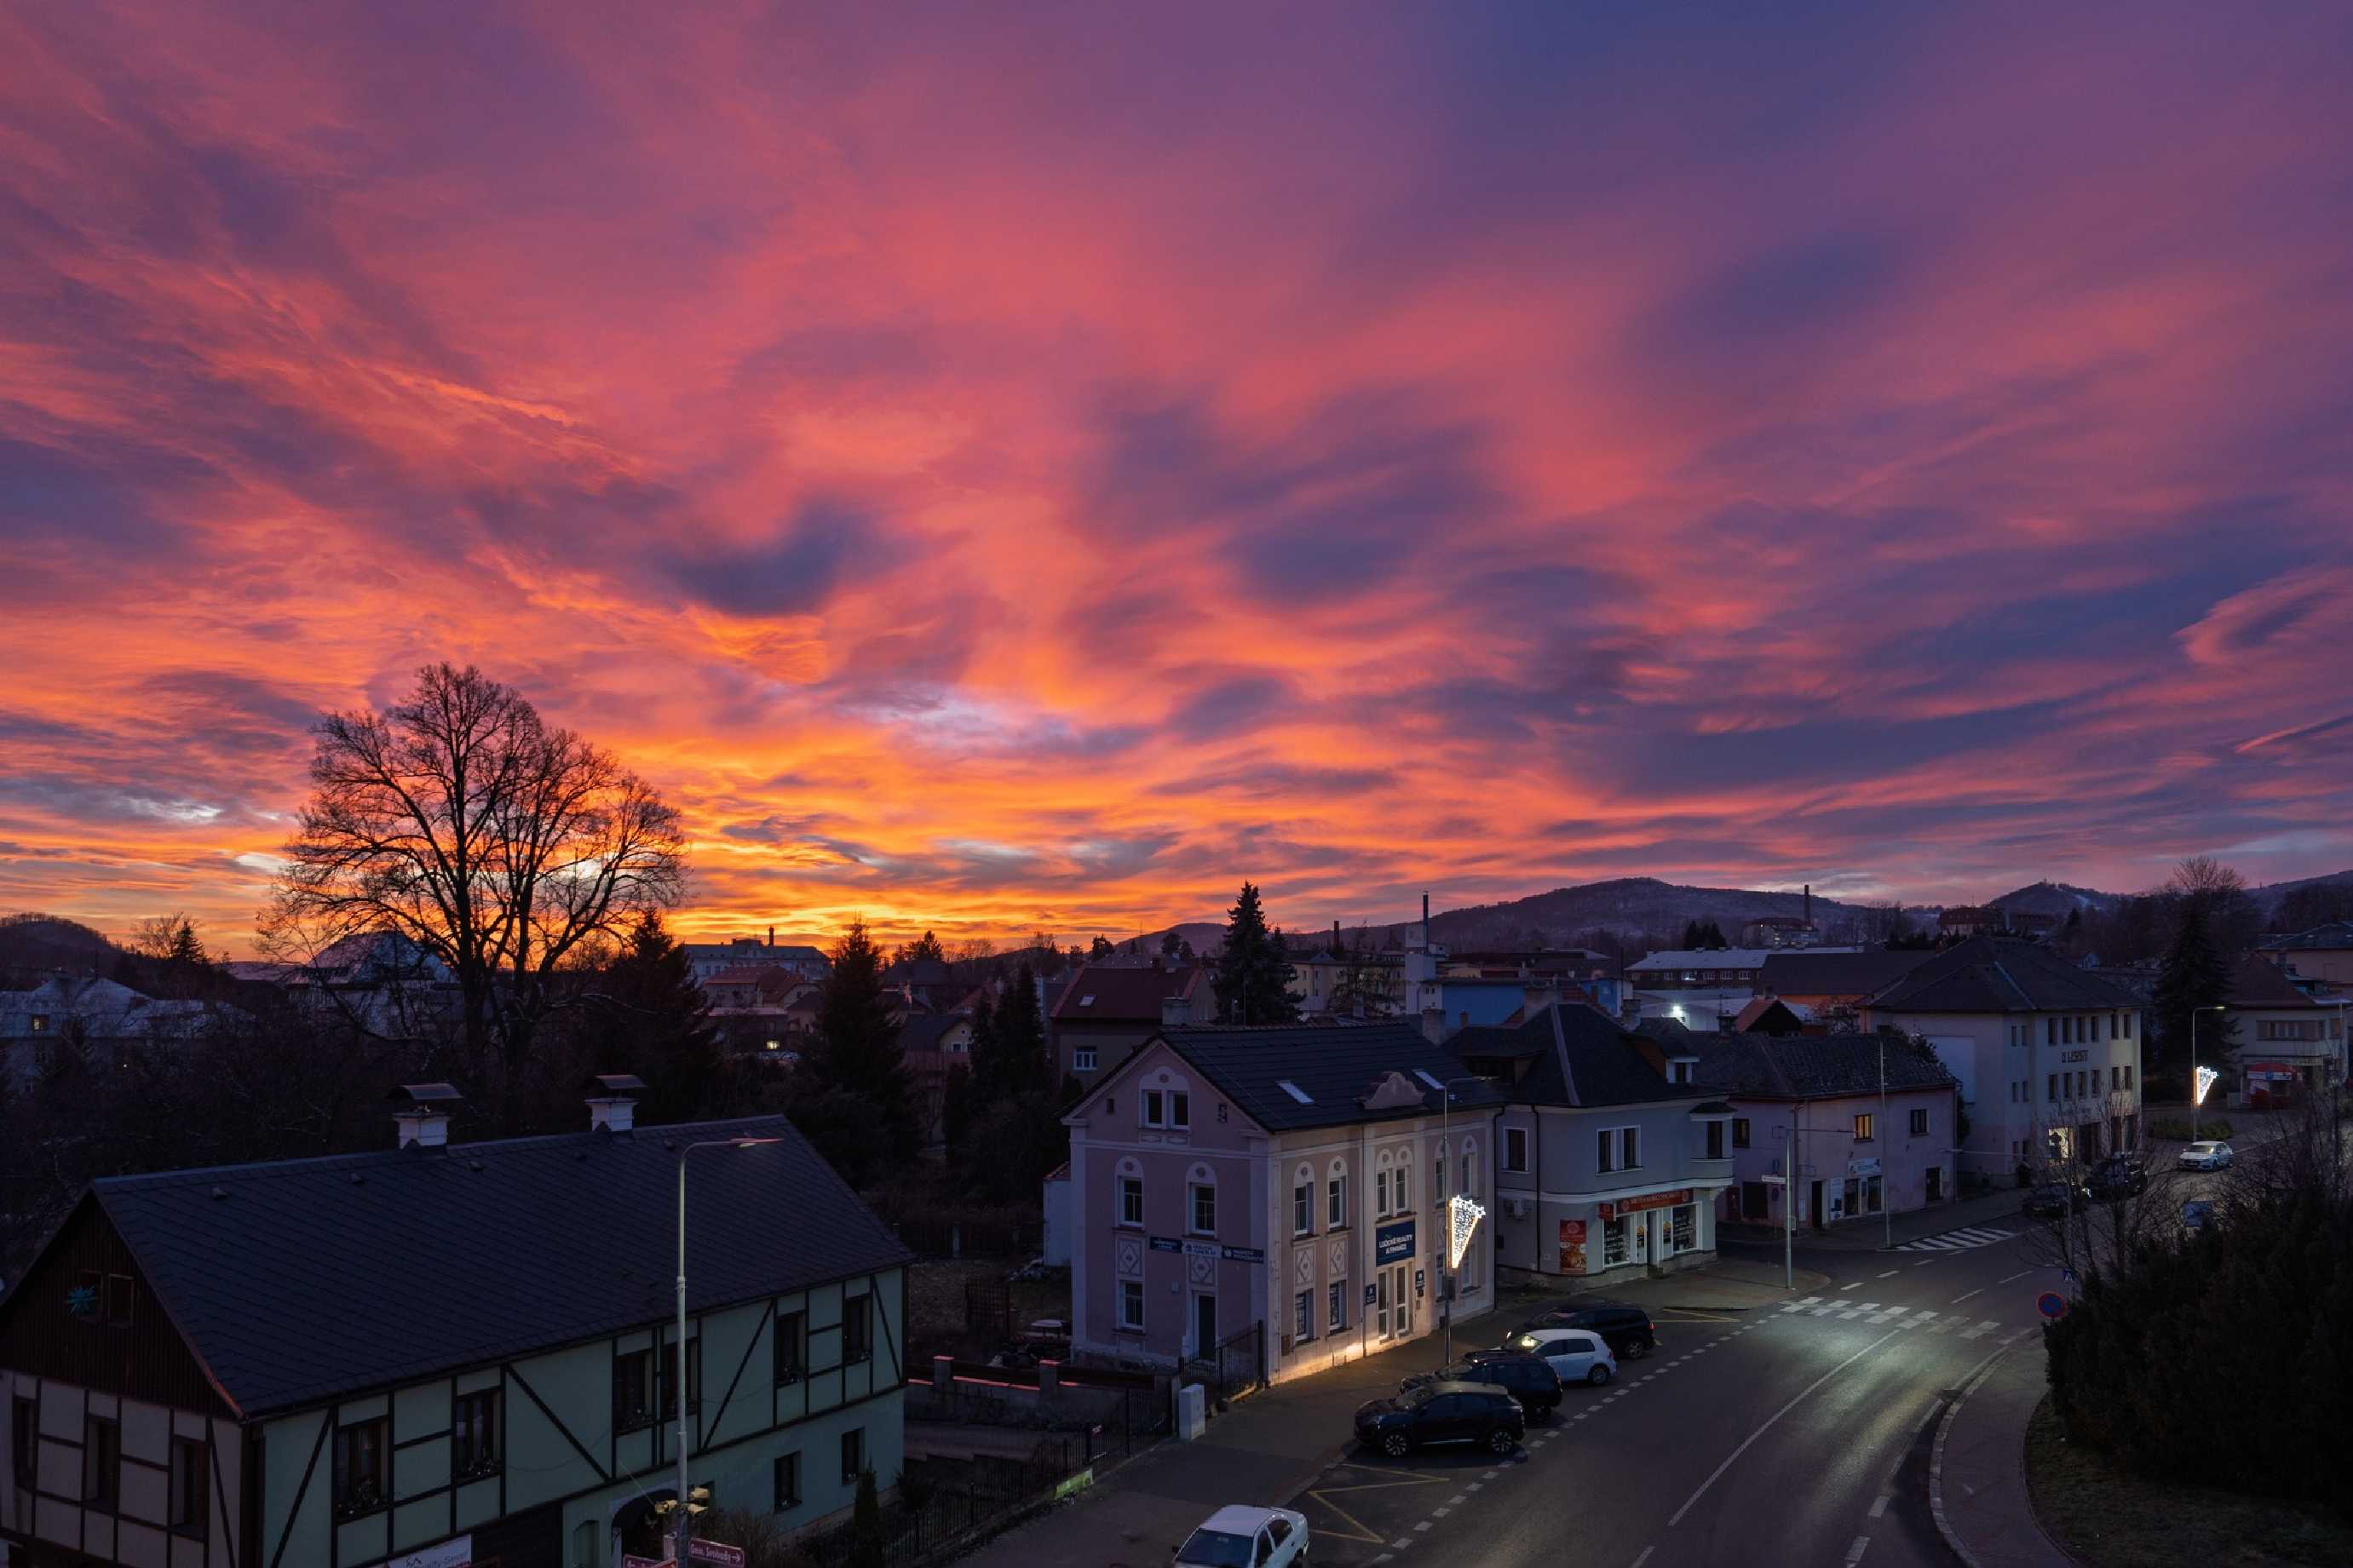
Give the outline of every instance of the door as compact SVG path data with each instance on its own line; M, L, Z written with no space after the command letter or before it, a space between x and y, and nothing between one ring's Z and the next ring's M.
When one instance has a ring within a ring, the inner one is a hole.
M1632 1264L1641 1265L1647 1263L1649 1253L1649 1216L1646 1213L1627 1216L1623 1222L1629 1228L1629 1254Z
M1567 1335L1545 1342L1539 1352L1563 1383L1580 1381L1586 1374L1592 1357L1583 1350L1582 1336Z
M1928 1202L1934 1203L1942 1200L1943 1175L1941 1166L1929 1166L1926 1173L1926 1195Z
M1818 1230L1825 1228L1823 1214L1823 1183L1816 1179L1810 1185L1810 1216L1813 1226Z
M1194 1354L1197 1359L1206 1359L1213 1353L1218 1343L1217 1299L1214 1294L1197 1294L1194 1299L1194 1328L1195 1346Z
M1452 1441L1467 1436L1465 1422L1471 1402L1465 1395L1441 1395L1430 1402L1424 1412L1423 1442Z

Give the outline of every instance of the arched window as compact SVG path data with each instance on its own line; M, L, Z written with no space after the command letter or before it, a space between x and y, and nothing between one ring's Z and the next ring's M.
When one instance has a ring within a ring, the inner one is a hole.
M1218 1229L1217 1185L1214 1174L1206 1163L1197 1163L1188 1170L1186 1219L1187 1233L1214 1237Z
M1326 1187L1326 1229L1337 1229L1346 1226L1348 1211L1345 1161L1335 1157L1328 1164Z
M1310 1164L1303 1162L1295 1168L1292 1195L1292 1222L1293 1237L1313 1236L1314 1229L1315 1197L1314 1171Z

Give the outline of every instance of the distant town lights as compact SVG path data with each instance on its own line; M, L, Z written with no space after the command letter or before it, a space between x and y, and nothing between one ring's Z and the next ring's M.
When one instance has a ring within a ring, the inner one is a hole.
M1458 1193L1451 1197L1449 1206L1449 1268L1459 1269L1467 1252L1477 1226L1487 1211L1465 1194Z
M2211 1086L2220 1075L2217 1069L2201 1065L2197 1068L2194 1089L2194 1102L2201 1106Z

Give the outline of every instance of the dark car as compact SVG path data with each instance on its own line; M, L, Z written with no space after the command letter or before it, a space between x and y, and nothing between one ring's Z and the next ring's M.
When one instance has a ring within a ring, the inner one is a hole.
M1502 1388L1477 1383L1439 1381L1386 1398L1366 1402L1355 1415L1356 1440L1390 1457L1401 1457L1424 1446L1450 1443L1474 1443L1500 1456L1514 1452L1525 1435L1525 1418L1518 1401Z
M2138 1154L2118 1153L2105 1158L2094 1168L2088 1182L2089 1195L2095 1201L2112 1202L2138 1194L2147 1190L2150 1181L2145 1163Z
M1400 1381L1401 1393L1436 1382L1476 1383L1501 1388L1512 1394L1530 1415L1552 1412L1561 1404L1562 1390L1558 1375L1545 1359L1515 1352L1476 1351L1432 1373L1413 1374Z
M2042 1183L2032 1188L2021 1203L2021 1212L2029 1216L2045 1218L2063 1218L2082 1209L2089 1200L2090 1195L2084 1187L2060 1183Z
M1654 1325L1643 1308L1621 1303L1571 1300L1521 1325L1514 1335L1542 1328L1569 1328L1593 1331L1599 1335L1616 1358L1622 1361L1639 1361L1647 1357L1655 1347L1657 1340Z

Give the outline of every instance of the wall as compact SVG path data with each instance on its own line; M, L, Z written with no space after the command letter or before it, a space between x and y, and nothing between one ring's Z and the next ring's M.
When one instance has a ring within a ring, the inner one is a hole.
M1881 1165L1883 1200L1891 1213L1907 1213L1928 1207L1927 1173L1933 1168L1943 1171L1941 1202L1950 1202L1958 1193L1953 1142L1957 1096L1949 1089L1891 1089L1883 1115L1878 1093L1804 1101L1797 1125L1804 1152L1799 1163L1816 1167L1813 1177L1799 1172L1799 1224L1812 1225L1811 1181L1825 1183L1824 1219L1827 1224L1831 1183L1842 1181L1850 1162L1876 1159ZM1735 1185L1724 1194L1719 1211L1725 1220L1743 1218L1744 1187L1778 1172L1790 1144L1791 1102L1734 1097L1736 1116L1749 1122L1750 1146L1732 1145ZM1765 1216L1748 1223L1782 1224L1781 1187L1767 1186ZM1873 1116L1874 1137L1858 1143L1852 1134L1854 1116ZM1927 1131L1916 1135L1910 1131L1912 1110L1928 1112ZM1862 1208L1841 1214L1838 1223L1878 1216Z
M1959 1160L1963 1170L2000 1182L2011 1179L2020 1158L2033 1160L2052 1128L2072 1128L2094 1120L2105 1123L2104 1150L2135 1121L2140 1102L2141 1049L2146 1035L2146 1015L2136 1009L2096 1011L2099 1039L2053 1043L2047 1040L2049 1019L2085 1015L2071 1013L1869 1015L1867 1026L1884 1023L1924 1037L1965 1086L1964 1107L1972 1124L1968 1146ZM2073 1073L2097 1072L2099 1087L2079 1098L2073 1092ZM2048 1092L2052 1073L2068 1074L2066 1089L2055 1101ZM2113 1032L2110 1018L2130 1016L2130 1038ZM2023 1045L2010 1044L2013 1025L2025 1030ZM2024 1100L2012 1100L2010 1084L2024 1082ZM2119 1086L2123 1068L2131 1068L2129 1087Z
M35 1489L27 1493L14 1488L13 1420L0 1424L0 1528L132 1568L226 1568L236 1561L243 1538L237 1502L243 1497L245 1453L240 1433L233 1421L25 1373L0 1370L0 1416L12 1410L15 1398L31 1398L37 1406ZM170 1517L172 1443L177 1437L205 1444L208 1500L202 1529L174 1530ZM105 1510L83 1506L81 1485L86 1420L90 1417L116 1421L121 1465L115 1507Z
M1604 1279L1698 1266L1713 1256L1717 1196L1731 1182L1732 1161L1704 1159L1704 1125L1691 1117L1692 1101L1609 1108L1520 1107L1505 1113L1503 1126L1535 1124L1528 1173L1498 1175L1499 1198L1520 1197L1529 1209L1525 1219L1504 1218L1501 1232L1504 1261L1515 1271ZM1641 1209L1641 1250L1630 1244L1624 1263L1609 1265L1606 1226L1623 1225L1635 1216L1617 1215L1618 1205L1686 1190L1692 1227L1690 1248L1672 1246L1672 1209ZM1641 1128L1641 1167L1603 1173L1599 1165L1599 1131L1628 1126ZM1605 1203L1613 1210L1608 1220L1600 1213Z

